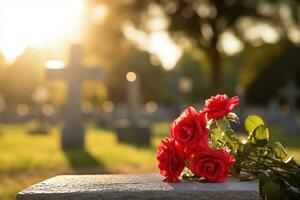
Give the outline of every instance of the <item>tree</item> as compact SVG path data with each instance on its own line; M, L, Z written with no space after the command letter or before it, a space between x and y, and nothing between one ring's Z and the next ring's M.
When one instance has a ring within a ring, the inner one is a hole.
M271 41L271 38L266 35L262 38L256 37L261 33L255 32L251 35L250 28L258 25L267 27L272 30L279 36L289 39L294 42L299 42L299 25L300 15L299 11L299 0L289 0L285 1L275 0L187 0L157 0L147 1L135 0L127 10L131 12L131 21L135 23L138 28L147 30L146 21L150 19L149 9L153 4L158 5L169 22L167 29L175 39L182 37L188 38L191 41L200 49L204 51L208 58L211 71L211 85L215 93L219 90L222 82L222 59L226 54L219 45L225 33L229 33L240 40L243 43L249 43L253 45L258 45L265 42L276 42L276 38Z
M43 63L43 56L36 50L32 48L27 48L17 59L15 63L8 68L2 76L0 89L5 99L8 103L10 105L22 103L31 103L32 99L32 94L36 88L42 81L42 75L44 70Z
M199 102L204 99L209 95L207 90L206 89L208 85L208 82L207 77L205 72L198 61L190 55L187 54L182 56L174 70L177 70L180 75L181 79L187 79L190 81L191 87L186 91L181 91L184 93L183 97L186 102L191 103Z
M141 101L144 102L151 100L161 103L166 103L168 98L166 91L162 85L164 84L165 72L161 65L154 65L151 61L151 55L147 52L140 50L127 39L122 32L123 24L132 17L128 16L134 13L127 10L128 6L134 6L126 1L95 0L91 0L86 3L90 14L93 14L93 11L98 8L107 9L107 16L99 23L96 21L87 19L87 29L85 37L85 47L87 47L87 56L99 63L103 64L107 72L107 78L105 81L105 85L107 86L108 98L114 102L118 103L126 101L126 72L133 71L139 75L141 84Z

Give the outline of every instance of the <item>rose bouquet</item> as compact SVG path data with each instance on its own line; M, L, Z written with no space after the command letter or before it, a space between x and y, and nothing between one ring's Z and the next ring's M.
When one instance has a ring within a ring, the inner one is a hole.
M231 175L236 177L243 181L250 180L259 180L259 188L263 199L300 199L300 167L291 156L289 156L285 148L278 142L271 144L269 141L269 131L262 119L256 115L249 116L245 121L245 128L249 135L244 139L231 128L231 123L239 123L238 117L232 111L239 102L239 98L237 96L230 98L226 95L216 95L205 101L205 107L199 111L191 107L186 108L178 118L173 121L170 128L171 138L163 139L158 147L157 154L158 165L161 174L166 182L179 182L180 175L183 180L204 181L220 183L225 182L228 176Z

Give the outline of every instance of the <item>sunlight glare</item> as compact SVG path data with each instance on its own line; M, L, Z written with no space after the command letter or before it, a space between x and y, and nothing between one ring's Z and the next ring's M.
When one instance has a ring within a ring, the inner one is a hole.
M166 69L172 69L176 64L180 57L181 57L182 53L181 49L173 42L167 32L163 31L158 31L150 34L149 43L149 51L158 57L162 64Z
M235 35L230 32L226 32L221 35L221 38L218 45L218 49L222 52L223 52L228 55L233 55L238 53L243 50L244 46L244 45Z
M46 65L45 63L46 68L51 69L59 69L64 68L64 62L59 60L50 60L46 62Z
M157 57L165 69L172 69L176 64L182 55L182 51L180 47L173 42L169 35L166 31L154 31L149 34L147 34L144 32L136 29L130 24L126 24L123 28L123 32L125 36L126 37L135 43L139 48L143 50L147 50L149 52L153 55Z
M98 24L101 24L104 20L108 13L108 9L107 6L103 5L104 4L100 4L95 6L92 8L92 16L91 16L93 21Z
M81 17L84 7L83 0L28 0L24 1L16 0L0 0L0 51L2 51L8 61L12 61L28 46L32 46L38 48L55 43L61 43L65 42L68 43L77 41L80 36Z

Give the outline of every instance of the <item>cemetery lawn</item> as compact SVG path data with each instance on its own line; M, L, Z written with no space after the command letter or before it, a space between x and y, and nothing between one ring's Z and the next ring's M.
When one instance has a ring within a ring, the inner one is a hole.
M156 147L162 138L169 136L169 129L167 123L158 123L153 126L154 137L152 139L152 147L137 147L126 144L118 144L114 132L109 130L105 130L89 124L87 129L86 146L86 151L73 151L65 152L60 149L59 142L60 136L58 127L52 127L49 135L31 135L26 132L26 127L19 125L4 125L1 127L0 140L0 200L10 200L15 199L15 194L30 185L59 174L85 174L108 173L136 173L157 172L155 155L156 151ZM280 126L275 125L270 127L271 139L282 141L283 145L288 147L289 153L293 154L298 162L300 162L300 135L291 137L284 136Z

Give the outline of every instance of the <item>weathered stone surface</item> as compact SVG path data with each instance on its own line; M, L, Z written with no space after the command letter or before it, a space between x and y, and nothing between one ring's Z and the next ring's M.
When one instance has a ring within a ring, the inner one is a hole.
M32 186L17 194L17 200L77 200L98 199L104 200L108 199L112 200L119 199L132 199L157 200L168 199L176 200L180 199L187 200L223 200L227 199L234 200L259 200L259 194L258 187L256 182L240 182L234 178L229 178L226 183L200 183L192 182L170 183L162 182L162 177L157 174L142 174L138 175L85 175L63 176L58 176Z
M122 143L127 143L139 146L149 146L151 141L151 131L149 127L135 125L131 125L127 127L119 127L116 129L118 142Z

